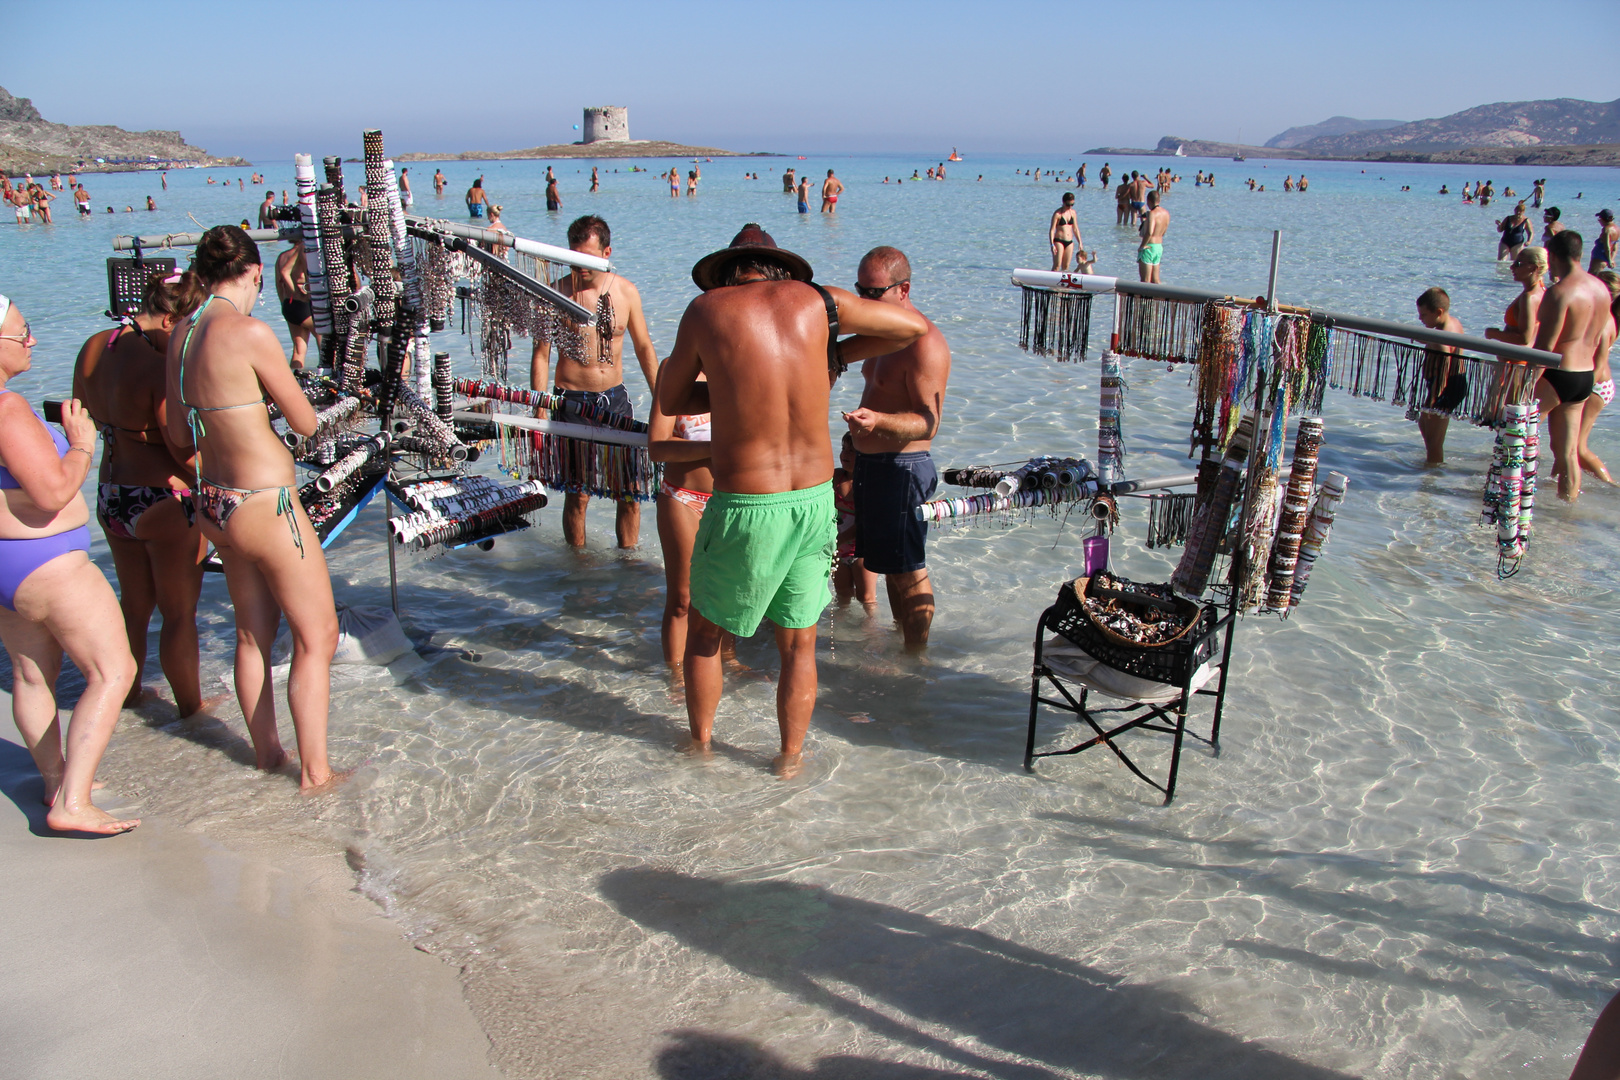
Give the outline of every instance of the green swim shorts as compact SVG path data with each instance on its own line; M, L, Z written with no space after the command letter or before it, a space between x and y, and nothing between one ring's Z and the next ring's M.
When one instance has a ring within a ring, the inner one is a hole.
M836 545L836 513L830 481L812 488L781 493L743 494L716 491L708 503L698 529L691 563L690 590L692 606L712 623L740 637L751 636L765 617L784 629L813 627L831 600L828 582Z
M1139 250L1138 259L1139 263L1147 265L1159 265L1162 257L1162 244L1152 243L1144 246Z

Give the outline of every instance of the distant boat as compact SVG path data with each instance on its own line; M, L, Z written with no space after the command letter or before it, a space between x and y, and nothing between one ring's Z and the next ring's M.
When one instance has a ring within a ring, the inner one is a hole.
M956 147L953 147L952 153L947 160L954 162L959 162L964 160L959 154Z
M1178 145L1173 156L1185 157L1184 148L1182 145L1178 144Z

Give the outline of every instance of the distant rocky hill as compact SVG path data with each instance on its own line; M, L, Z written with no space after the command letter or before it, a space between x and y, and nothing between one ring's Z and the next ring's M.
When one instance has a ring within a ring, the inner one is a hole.
M1620 100L1604 103L1567 98L1480 106L1443 117L1335 135L1318 135L1290 146L1291 134L1311 129L1292 128L1260 147L1165 136L1153 150L1123 147L1098 147L1086 154L1173 156L1179 147L1185 157L1231 158L1235 157L1477 164L1620 166ZM1342 120L1362 124L1384 124L1337 117L1318 127Z
M17 98L0 86L0 169L9 174L76 170L80 172L119 171L185 166L248 166L242 158L216 158L201 149L187 145L178 131L130 132L111 125L64 125L46 121L28 98Z
M1335 116L1316 124L1292 127L1266 141L1265 147L1287 149L1295 148L1315 138L1337 136L1360 132L1382 130L1401 126L1405 122L1398 120L1364 120L1343 116Z
M1438 118L1422 120L1381 130L1318 136L1298 145L1300 149L1332 157L1357 157L1377 152L1431 153L1482 147L1515 148L1612 144L1620 144L1620 100L1604 103L1569 98L1483 105Z
M1308 159L1317 156L1298 150L1282 149L1167 136L1160 140L1154 149L1122 147L1097 147L1085 152L1090 155L1174 156L1179 148L1183 156L1205 158L1231 158L1239 156L1262 158Z

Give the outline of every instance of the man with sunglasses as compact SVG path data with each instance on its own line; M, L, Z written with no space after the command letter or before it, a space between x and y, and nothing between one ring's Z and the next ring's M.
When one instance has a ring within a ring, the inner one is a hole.
M845 343L845 361L863 360L864 390L859 408L843 414L852 434L857 455L854 472L856 551L868 571L884 575L891 606L909 651L921 651L927 644L936 603L925 562L926 523L917 519L915 509L934 494L938 479L929 448L938 431L951 365L950 350L941 331L930 321L926 335L896 351L880 352L889 345L869 338ZM876 300L921 315L910 300L911 270L907 257L895 247L882 246L869 251L859 265L855 290L863 299Z

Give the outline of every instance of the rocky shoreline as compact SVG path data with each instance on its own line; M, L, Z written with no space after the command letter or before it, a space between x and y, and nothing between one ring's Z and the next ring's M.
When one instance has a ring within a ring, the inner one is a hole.
M220 158L187 144L179 132L156 130L133 133L112 125L65 125L46 121L28 98L16 98L0 86L0 169L9 175L60 172L95 173L198 167L248 167L250 163L239 157Z

